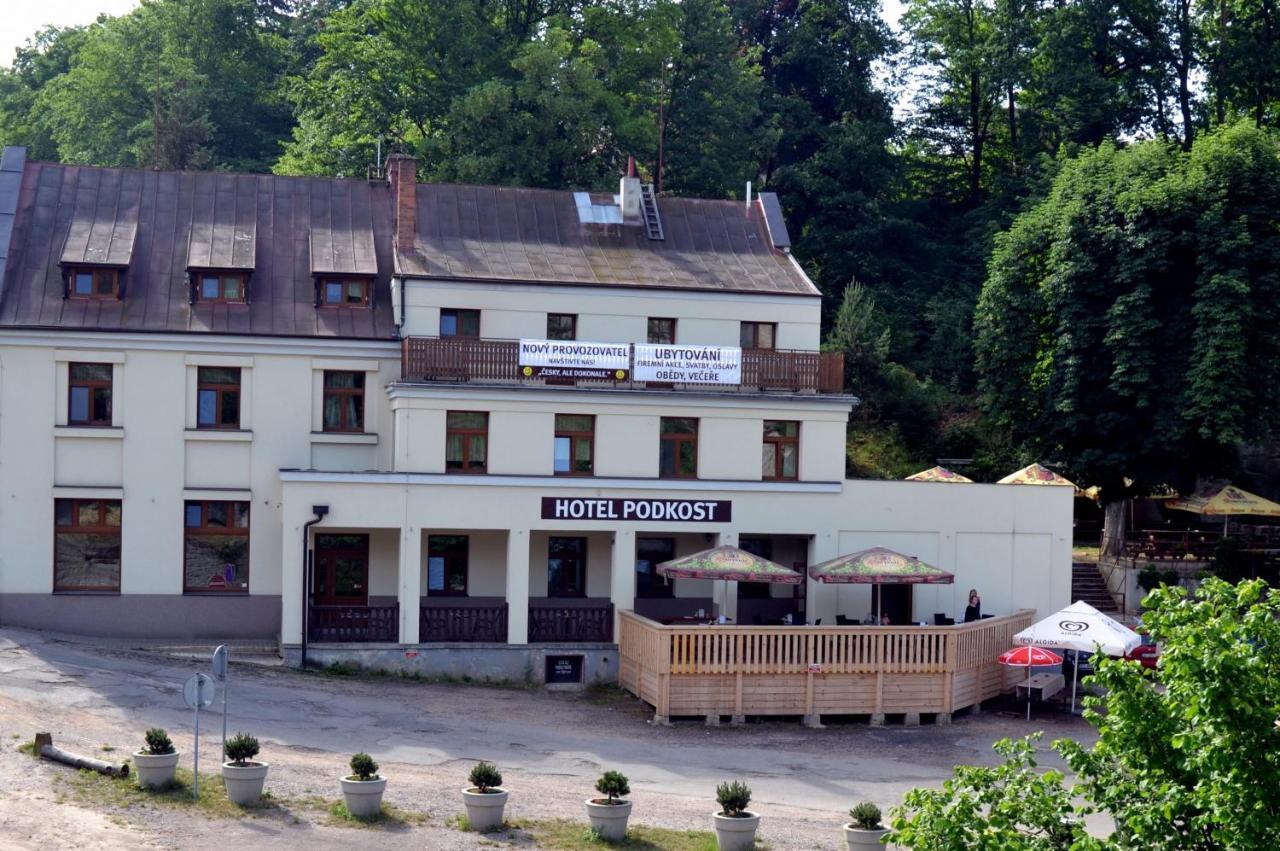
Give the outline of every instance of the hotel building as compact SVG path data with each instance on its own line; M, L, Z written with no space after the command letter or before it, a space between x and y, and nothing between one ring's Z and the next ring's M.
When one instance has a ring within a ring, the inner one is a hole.
M633 178L611 194L417 183L414 159L394 156L382 181L97 168L26 161L23 149L5 148L0 172L0 624L96 635L181 640L279 639L286 657L541 680L547 658L577 652L585 677L616 678L619 612L662 618L717 612L738 623L863 621L873 605L869 586L769 585L660 577L658 562L728 543L797 569L867 546L884 545L956 574L955 585L884 587L884 608L902 623L961 613L969 587L981 590L985 612L1054 611L1070 602L1071 489L845 479L845 432L856 400L844 392L840 355L820 352L820 295L793 256L778 200L767 192L743 201L659 198Z

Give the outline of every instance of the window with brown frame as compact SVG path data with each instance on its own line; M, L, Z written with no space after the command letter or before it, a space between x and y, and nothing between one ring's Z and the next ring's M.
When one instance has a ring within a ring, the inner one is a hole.
M349 279L323 278L320 283L320 302L322 306L335 307L363 307L369 305L371 281L367 279Z
M197 429L240 429L240 394L241 370L237 367L198 367L197 406Z
M429 535L428 540L427 573L427 596L467 596L468 578L469 540L466 535Z
M762 476L764 480L794 480L798 478L798 462L799 446L798 441L799 423L795 421L783 421L765 420L763 426Z
M119 500L55 498L54 561L54 591L81 591L120 592L122 506Z
M184 508L184 593L249 593L249 562L250 503L246 501L186 501Z
M566 415L556 414L555 419L554 456L554 475L589 475L593 474L594 450L594 431L595 419L593 415Z
M577 315L571 314L549 313L547 317L547 340L577 340L576 326Z
M663 478L697 478L697 450L699 421L695 418L673 418L663 417L660 424L660 466L659 475Z
M448 411L446 419L446 473L486 473L487 465L488 414L484 412Z
M196 301L200 303L214 303L237 304L246 302L246 275L238 272L219 272L209 271L196 273Z
M67 423L74 426L107 427L112 425L112 389L113 368L112 364L84 363L68 363L68 383L69 387Z
M754 322L743 321L740 325L740 347L746 349L767 349L771 350L776 348L776 333L777 327L776 323Z
M652 344L674 344L676 340L676 326L677 320L673 318L662 318L650 317L647 321L647 343Z
M323 411L322 428L324 432L362 433L364 429L364 398L366 374L361 371L326 371L323 376Z
M480 311L473 309L442 309L440 315L439 336L444 337L449 336L475 338L480 337Z
M588 550L586 537L567 537L553 536L548 538L548 552L547 597L586 597L587 556Z
M100 268L81 267L70 270L68 285L68 297L78 299L114 299L119 297L120 281L120 270L113 268Z

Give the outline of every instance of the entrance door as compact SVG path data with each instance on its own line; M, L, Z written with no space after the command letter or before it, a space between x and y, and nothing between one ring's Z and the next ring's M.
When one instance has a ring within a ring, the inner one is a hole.
M913 586L909 584L886 584L873 587L873 602L877 594L880 602L881 611L888 615L892 625L907 625L911 623L912 605L912 592ZM880 612L876 612L877 620Z
M369 545L368 534L318 534L315 538L315 559L313 573L313 605L353 605L366 606L368 602L368 559Z

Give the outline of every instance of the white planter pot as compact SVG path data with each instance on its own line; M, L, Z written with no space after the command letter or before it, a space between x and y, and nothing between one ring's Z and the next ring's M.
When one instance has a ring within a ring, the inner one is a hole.
M740 817L727 816L718 812L713 814L718 847L722 851L750 851L754 846L760 815L747 811Z
M881 840L890 830L886 828L869 830L856 827L851 824L846 824L844 828L845 844L847 851L871 851L871 849L882 849L886 847Z
M388 781L384 778L361 780L345 777L340 780L346 808L351 815L361 818L371 818L380 814L383 795Z
M504 822L504 808L508 798L508 792L500 788L488 793L482 793L466 789L462 792L468 820L473 831L483 832L493 830L502 826Z
M176 751L172 753L158 755L141 752L134 753L132 759L139 785L145 788L157 788L167 785L173 781L177 764L179 760L179 753Z
M625 839L628 821L632 808L632 801L616 799L614 804L598 803L606 799L587 799L586 804L587 813L591 827L601 838L610 841L620 841Z
M257 762L248 762L243 765L237 765L231 762L223 762L222 773L228 798L234 803L242 806L256 804L260 799L269 768L269 764Z

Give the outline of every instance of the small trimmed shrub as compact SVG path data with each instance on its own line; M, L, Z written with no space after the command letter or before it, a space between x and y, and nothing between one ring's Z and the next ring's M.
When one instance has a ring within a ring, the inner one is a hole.
M175 749L169 736L163 728L149 728L145 734L145 745L144 752L149 755L165 755L174 753Z
M716 792L716 798L722 809L722 815L737 817L744 815L751 800L751 790L746 784L739 781L718 784Z
M379 766L369 754L361 752L354 755L349 762L353 777L360 781L368 781L380 779L378 775Z
M863 830L875 830L882 829L882 812L874 803L864 801L857 804L849 812L852 823Z
M615 800L630 793L629 781L627 777L618 771L606 771L596 782L595 787L597 791L607 796L609 803L613 803Z
M235 736L227 740L224 753L227 760L241 767L258 754L260 750L259 741L253 736L239 731Z
M482 761L475 765L469 775L469 781L476 790L482 793L489 793L501 786L503 779L501 774L494 764Z

